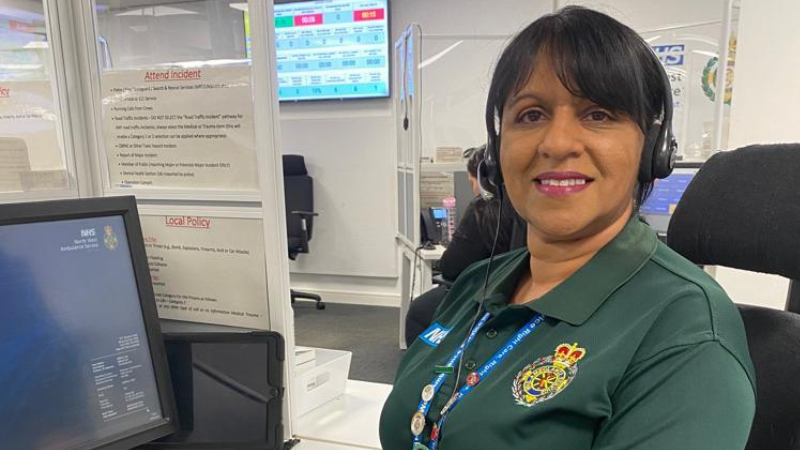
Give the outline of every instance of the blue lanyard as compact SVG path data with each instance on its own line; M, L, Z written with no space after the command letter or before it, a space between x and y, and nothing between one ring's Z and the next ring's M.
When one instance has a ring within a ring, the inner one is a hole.
M490 318L490 314L486 312L473 329L469 336L465 340L456 350L446 362L446 367L453 368L462 355L464 350L472 343L481 329ZM435 397L444 381L449 374L443 373L435 377L431 384L434 390L433 393ZM419 404L416 411L426 417L431 405L431 401L422 399ZM414 445L422 442L422 434L414 436Z
M473 379L462 387L447 403L441 413L441 417L435 426L436 431L429 442L429 450L436 450L443 426L449 414L460 402L466 396L498 366L520 343L531 334L544 319L543 315L536 313L528 323L524 326L497 351L481 369L470 375ZM458 348L447 362L447 367L453 367L464 351L473 341L480 330L489 319L490 314L486 313L477 324L466 340ZM444 373L437 376L431 384L434 397L449 374ZM425 416L429 410L432 399L427 401L422 399L416 411ZM422 434L414 436L414 444L412 448L421 448Z

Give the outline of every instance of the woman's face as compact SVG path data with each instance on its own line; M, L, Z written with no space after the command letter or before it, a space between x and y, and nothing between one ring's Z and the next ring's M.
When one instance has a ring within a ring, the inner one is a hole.
M508 100L504 109L500 135L500 163L507 190L515 209L529 222L529 231L548 242L567 241L591 236L605 229L631 210L644 136L637 124L628 117L600 107L588 99L574 96L562 85L546 58L536 61L536 69L525 86Z

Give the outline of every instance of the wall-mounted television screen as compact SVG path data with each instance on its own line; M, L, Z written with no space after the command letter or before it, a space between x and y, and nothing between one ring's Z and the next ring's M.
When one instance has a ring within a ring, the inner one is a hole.
M390 93L389 70L389 31L388 0L314 0L310 1L276 2L274 8L279 100L284 101L389 97Z

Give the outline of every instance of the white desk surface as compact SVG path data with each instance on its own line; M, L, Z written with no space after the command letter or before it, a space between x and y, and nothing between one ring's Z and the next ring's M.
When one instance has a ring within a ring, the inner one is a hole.
M301 442L292 449L295 450L365 450L365 447L359 447L344 445L336 444L328 442L323 441L319 441L308 439L301 439Z
M300 417L296 437L302 440L297 450L346 450L352 448L381 450L378 428L380 415L383 405L392 389L392 385L348 380L345 394Z

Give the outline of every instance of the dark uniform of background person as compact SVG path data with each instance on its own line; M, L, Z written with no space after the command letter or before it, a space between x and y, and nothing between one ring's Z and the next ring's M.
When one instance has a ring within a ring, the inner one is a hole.
M455 231L453 238L442 255L437 267L445 281L449 283L453 283L465 269L472 264L490 257L497 227L497 221L501 220L500 229L497 239L495 254L503 253L511 249L511 236L516 214L506 201L503 205L498 199L486 200L479 196L480 191L477 185L477 175L478 167L484 156L485 146L472 149L467 164L467 172L476 197L471 201ZM449 290L448 284L442 284L418 296L411 302L406 319L406 342L410 346L419 334L430 326L435 311ZM502 205L504 213L499 217Z
M648 131L662 129L655 119L667 114L664 103L669 101L669 83L649 46L632 30L606 15L578 7L569 7L535 21L512 40L496 66L487 103L487 128L490 146L497 141L502 180L515 209L528 223L527 248L507 253L493 260L484 298L487 262L474 265L462 273L438 310L434 325L440 332L436 341L417 339L404 356L380 419L380 436L383 450L423 449L437 444L440 450L533 449L588 450L740 450L745 447L754 413L755 379L740 315L724 291L706 273L666 247L649 227L638 220L636 212L652 186L651 147L645 144ZM487 374L483 366L539 313L544 319ZM485 314L490 315L450 375L444 365L466 338L475 319ZM436 428L448 399L467 385L474 386L450 411L442 428ZM425 389L440 373L446 376L435 395ZM553 185L565 172L577 182ZM412 421L418 410L424 411L422 420ZM429 410L420 400L431 397Z

